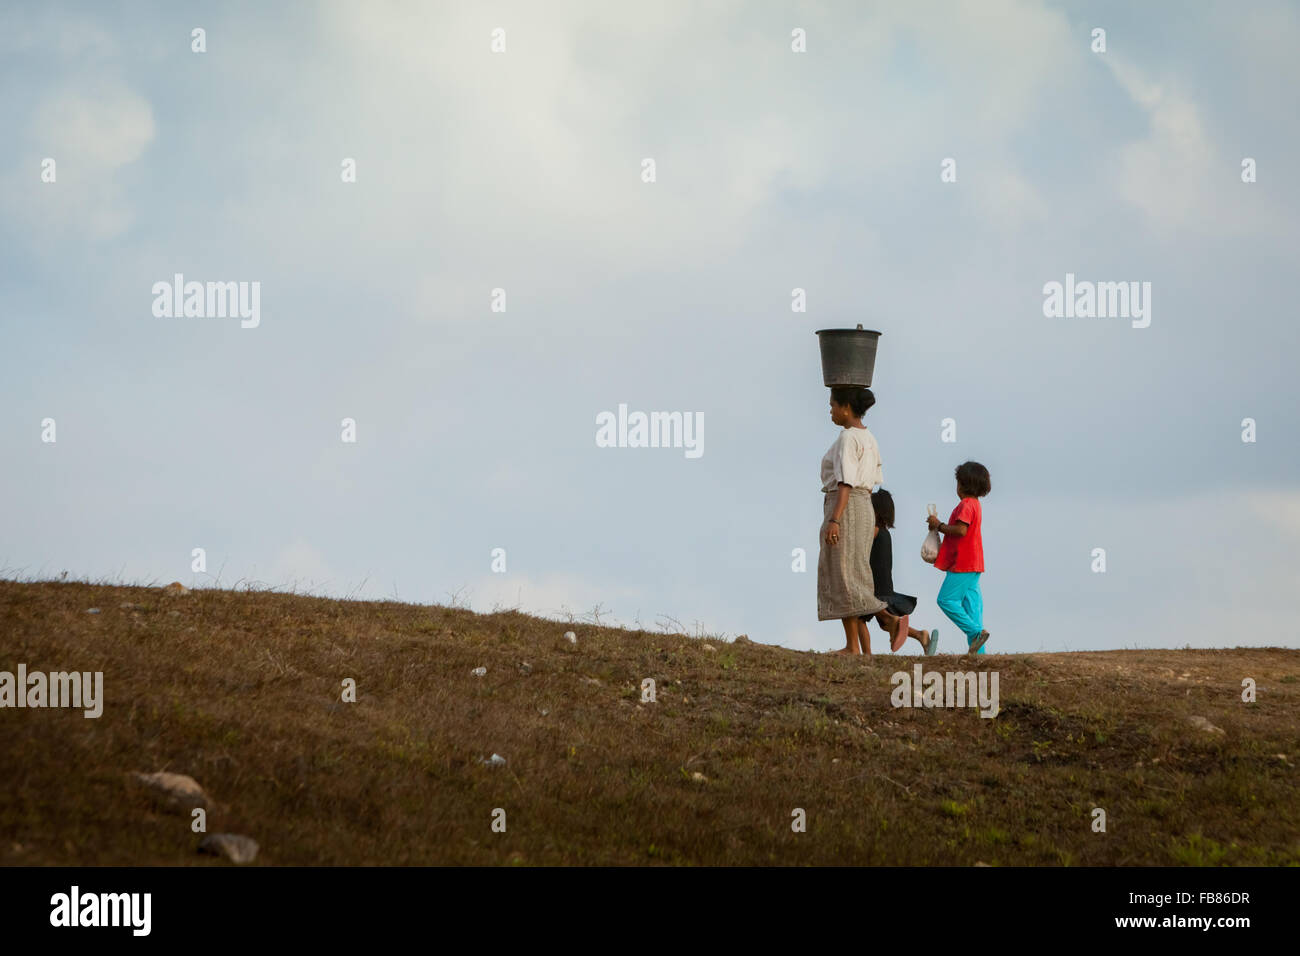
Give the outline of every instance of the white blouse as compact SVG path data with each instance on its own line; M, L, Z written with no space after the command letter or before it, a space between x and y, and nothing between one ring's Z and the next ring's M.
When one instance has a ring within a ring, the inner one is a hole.
M856 487L873 488L883 482L883 473L878 446L874 437L867 428L842 428L840 435L828 450L821 463L822 492L835 492L840 482Z

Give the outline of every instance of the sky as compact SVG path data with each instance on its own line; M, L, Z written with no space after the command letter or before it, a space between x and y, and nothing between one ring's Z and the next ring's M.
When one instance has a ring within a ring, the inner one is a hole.
M814 331L861 325L882 331L868 416L896 507L894 586L920 599L911 623L958 639L933 602L943 576L919 559L927 503L955 506L954 466L971 458L989 467L983 587L989 653L1263 645L1298 648L1300 516L1295 285L1300 244L1300 8L1294 3L913 3L675 2L656 3L8 3L0 14L0 577L283 589L330 596L495 608L823 650L843 646L842 626L815 614L821 457L834 440ZM597 447L597 418L620 407L702 418L703 449ZM1044 314L1045 284L1081 281L1150 283L1150 321ZM258 282L258 318L155 315L155 282Z

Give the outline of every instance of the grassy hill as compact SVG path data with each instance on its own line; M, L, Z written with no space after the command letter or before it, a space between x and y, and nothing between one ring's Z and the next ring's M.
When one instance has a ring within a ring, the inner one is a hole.
M256 864L989 864L994 865L1299 864L1300 652L1281 649L1135 651L929 658L881 653L868 660L551 621L513 612L485 614L437 606L342 601L274 593L203 590L176 596L156 588L0 581L0 669L104 671L105 708L97 721L72 710L0 709L0 864L232 864L198 854L188 814L164 811L125 780L127 772L168 770L193 776L212 798L207 831L247 834L262 845ZM1002 711L985 720L973 710L893 708L890 675L919 662L929 670L998 670ZM1257 681L1258 702L1241 702L1242 679ZM357 703L340 702L344 678L356 680ZM640 703L644 678L656 682L657 703ZM1106 810L1106 833L1092 832L1093 807ZM791 832L793 809L806 811L806 833ZM494 808L506 813L506 833L491 830ZM508 762L498 769L478 762L495 752ZM1195 726L1192 716L1207 718L1222 734Z

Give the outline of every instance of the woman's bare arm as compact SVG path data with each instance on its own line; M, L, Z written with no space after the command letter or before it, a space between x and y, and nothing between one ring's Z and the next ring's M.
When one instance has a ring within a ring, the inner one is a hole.
M838 528L838 523L847 505L851 486L840 481L837 490L837 498L831 518L827 521L827 542L833 545L837 542L831 539L830 534L832 527Z

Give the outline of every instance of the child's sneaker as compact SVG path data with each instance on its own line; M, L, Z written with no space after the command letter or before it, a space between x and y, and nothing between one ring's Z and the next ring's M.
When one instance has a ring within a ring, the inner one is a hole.
M989 631L983 630L977 636L970 641L968 649L968 653L974 654L979 652L989 638Z

